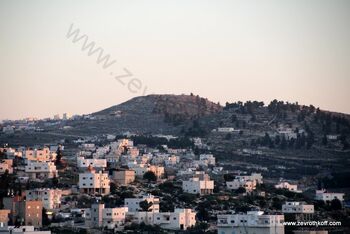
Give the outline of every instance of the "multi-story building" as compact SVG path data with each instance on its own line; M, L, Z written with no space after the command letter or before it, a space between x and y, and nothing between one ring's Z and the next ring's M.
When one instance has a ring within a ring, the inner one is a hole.
M110 190L110 181L108 175L108 173L105 173L101 171L100 172L96 172L91 166L89 166L87 172L79 174L79 188L81 192L91 194L96 194L96 193L104 195L109 194Z
M162 212L158 213L150 212L128 212L128 217L132 222L137 224L144 223L150 225L159 225L162 229L179 230L185 230L196 225L196 218L195 220L196 213L189 209L175 209L175 212Z
M55 162L39 162L29 161L27 165L25 167L25 171L31 178L36 179L34 178L41 179L47 179L51 178L58 177L58 172L54 163Z
M26 161L30 161L47 162L53 161L55 160L57 155L56 152L51 152L49 148L47 147L45 147L41 149L35 149L29 148L25 150L24 158Z
M210 179L209 175L205 174L196 174L196 175L188 180L182 182L182 187L183 191L187 193L204 195L213 193L214 185L214 181Z
M315 200L323 201L328 202L326 201L331 201L335 199L337 199L341 201L341 203L344 199L344 193L339 193L327 192L327 191L323 189L324 190L316 190Z
M282 206L282 211L283 213L298 214L313 214L314 212L314 205L309 205L304 202L287 202L283 205Z
M61 204L62 190L58 189L53 189L37 188L39 189L27 190L26 191L26 200L33 201L37 200L42 201L44 209L59 209Z
M275 185L275 188L280 189L286 189L292 192L300 193L303 191L299 190L298 191L298 186L296 185L291 184L287 182L280 182L279 184Z
M130 170L124 169L126 170L118 170L113 172L113 178L118 184L122 185L126 185L131 183L134 182L135 178L135 172L134 170Z
M164 176L165 170L163 166L150 165L147 170L148 171L150 171L154 173L158 179L162 178Z
M119 207L117 208L107 208L103 209L102 216L102 226L108 228L108 229L112 229L119 226L124 224L125 222L125 218L128 211L128 208L126 207Z
M28 226L41 227L42 227L42 210L43 208L42 201L20 201L19 206L19 218L24 220L24 225Z
M85 220L86 226L91 227L103 227L109 229L113 229L125 223L125 218L128 211L128 207L110 208L105 208L105 204L92 204L91 209L86 209L85 216Z
M96 169L103 169L107 167L107 163L106 159L86 159L83 157L77 157L77 166L80 170L81 169L85 170L90 166Z
M155 212L159 212L159 202L160 202L159 198L154 196L150 194L146 195L148 196L144 196L140 198L126 198L124 201L125 206L128 207L128 211L131 212L143 211L142 210L141 206L140 208L140 203L144 201L146 201L150 204L151 204L148 210L148 211Z
M264 215L263 212L257 211L252 211L245 214L238 214L222 215L218 215L218 219L217 223L218 233L221 234L244 233L271 234L284 234L284 228L283 224L284 220L284 215Z

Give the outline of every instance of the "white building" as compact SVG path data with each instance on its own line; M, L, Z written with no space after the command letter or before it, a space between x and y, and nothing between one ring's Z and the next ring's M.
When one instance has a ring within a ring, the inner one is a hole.
M162 229L179 230L185 230L191 227L195 226L196 222L195 216L197 214L190 209L175 209L175 212L162 212L158 213L150 212L132 212L128 213L128 217L132 220L130 221L137 224L144 223L150 225L159 225Z
M124 201L125 206L128 207L128 211L131 212L143 211L142 210L140 206L140 203L144 201L146 201L150 204L151 203L153 204L150 206L148 211L153 212L159 212L159 205L160 199L150 194L146 195L148 196L144 196L141 198L126 198Z
M39 162L29 161L27 165L25 167L25 171L31 178L36 179L47 179L51 178L58 177L58 172L54 163L52 162Z
M170 155L172 156L167 157L164 162L166 167L169 167L177 165L180 161L180 160L179 156L174 155Z
M131 162L128 162L127 166L129 167L127 168L134 170L135 172L135 176L138 177L142 177L146 172L150 171L154 173L158 179L159 179L163 177L165 172L165 168L162 166L153 165L143 164L139 164L135 161Z
M190 180L184 181L182 183L182 187L183 191L187 193L204 195L207 194L211 194L213 193L214 185L214 181L210 179L209 175L205 174L198 174L194 177L189 179Z
M9 234L51 234L51 231L42 231L36 230L34 226L3 226L5 227L0 227L0 233Z
M237 175L233 181L228 181L227 180L226 185L228 189L235 190L241 187L245 188L247 192L250 192L256 189L257 184L262 184L263 182L263 178L261 174L259 173L253 173L250 175Z
M108 175L108 173L99 172L97 173L92 167L88 167L88 171L84 173L80 173L79 176L79 188L81 192L91 194L95 194L97 193L103 195L109 194L110 190L110 181Z
M303 130L300 130L298 133L294 131L292 128L280 127L277 131L280 136L285 137L285 139L290 140L292 138L296 139L297 138L297 134L303 132Z
M109 229L113 229L122 225L124 225L125 221L125 218L128 211L128 207L109 208L105 208L104 204L92 204L91 209L87 209L85 213L85 222L86 226L91 227L103 227Z
M248 181L249 180L253 181L254 179L258 184L262 184L263 182L263 178L261 174L262 173L253 173L250 175L239 175L235 177L236 179Z
M276 185L275 184L275 188L280 189L286 189L292 192L301 193L303 192L300 190L298 190L298 186L296 185L291 184L287 182L282 182L280 183Z
M227 188L232 190L236 190L241 187L245 188L247 192L251 192L256 189L257 182L255 181L257 180L247 180L239 179L235 179L232 181L228 181L226 182Z
M284 228L283 224L284 220L284 215L264 215L263 212L257 211L252 211L245 214L218 215L217 227L218 229L218 234L246 233L265 234L284 234Z
M35 200L41 200L43 203L43 207L47 209L59 209L61 204L62 190L58 189L51 189L37 188L39 189L27 190L26 191L26 200L32 201Z
M85 169L85 170L90 166L94 168L103 169L107 167L107 163L106 159L86 159L83 157L77 157L77 167L81 169Z
M218 133L219 132L228 133L234 132L234 128L230 127L221 127L217 128Z
M215 157L211 154L201 154L199 158L200 161L205 161L207 165L211 165L215 166L216 160L215 162Z
M314 205L309 205L304 202L287 202L283 205L282 206L282 211L283 213L298 214L313 214L314 212Z
M328 202L326 201L331 201L335 199L337 199L341 201L341 202L344 201L344 193L339 193L327 192L327 191L323 189L324 190L316 190L315 200L323 201Z

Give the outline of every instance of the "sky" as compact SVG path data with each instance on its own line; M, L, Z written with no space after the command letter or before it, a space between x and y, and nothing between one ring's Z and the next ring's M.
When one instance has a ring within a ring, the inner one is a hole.
M92 1L34 1L0 0L0 119L18 119L26 117L51 117L56 113L88 114L120 103L137 96L151 94L197 94L219 103L239 101L258 100L267 103L275 99L308 105L312 104L322 109L350 113L350 1L344 0L282 0L244 0L240 1L230 0L152 0L138 1L134 0ZM84 43L95 43L95 50L82 49ZM109 55L111 59L98 62L99 55Z

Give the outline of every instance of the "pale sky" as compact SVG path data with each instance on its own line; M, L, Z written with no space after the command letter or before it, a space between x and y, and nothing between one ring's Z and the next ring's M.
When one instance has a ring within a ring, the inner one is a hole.
M256 100L267 102L274 99L315 105L327 110L350 113L350 1L330 0L269 0L243 1L226 0L194 0L96 1L28 1L0 0L0 7L0 105L0 119L17 119L30 116L41 117L52 117L55 113L88 114L141 95L147 86L146 94L157 93L188 94L192 92L216 102ZM72 23L79 29L81 35L85 34L117 62L105 69L96 62L97 54L88 56L86 51L81 51L82 41L74 43L66 35ZM124 68L131 72L131 76L123 78L124 86L112 76L124 74ZM127 83L133 79L133 83L130 90Z

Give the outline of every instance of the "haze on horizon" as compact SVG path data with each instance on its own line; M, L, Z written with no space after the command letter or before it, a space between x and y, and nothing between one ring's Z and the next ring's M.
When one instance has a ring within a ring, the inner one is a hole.
M142 91L146 87L146 94L159 93L187 94L194 93L216 102L256 100L267 102L275 99L308 105L312 104L322 109L350 113L350 30L350 1L338 0L281 1L277 0L233 1L229 0L211 1L207 0L179 1L160 0L146 1L107 1L102 4L98 1L9 1L2 0L0 4L0 65L1 99L0 119L18 119L30 116L41 117L52 117L55 113L88 114L117 104L144 93L140 92L133 93L110 75L110 70L121 75L126 67L133 75L127 79L138 78L142 85ZM104 69L96 63L96 56L89 56L81 50L81 43L74 43L66 37L71 23L117 61L111 69Z

